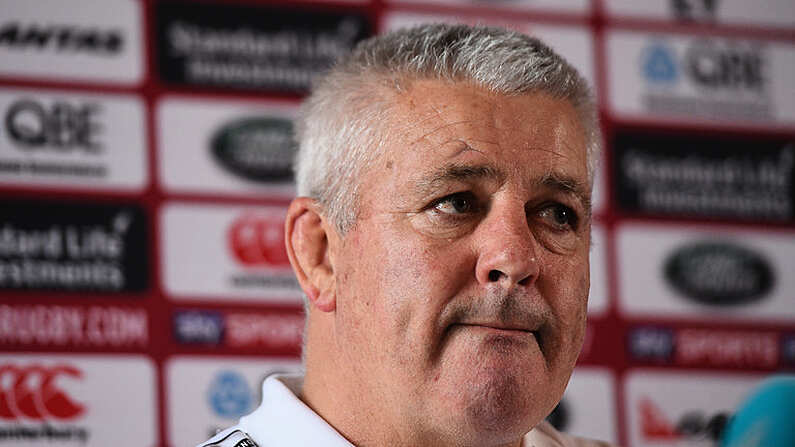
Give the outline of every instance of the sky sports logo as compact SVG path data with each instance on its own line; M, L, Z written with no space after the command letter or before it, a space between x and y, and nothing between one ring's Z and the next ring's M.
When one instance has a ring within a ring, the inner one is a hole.
M681 328L677 329L655 326L639 326L630 329L628 336L628 349L631 359L635 362L684 366L713 367L747 369L773 369L779 366L779 357L785 363L787 349L786 338L779 343L779 335L772 331L737 331Z
M223 335L223 317L222 312L193 310L176 311L173 316L173 326L174 336L177 341L182 344L198 344L217 345L221 343Z
M83 378L83 371L67 363L55 364L51 366L44 366L36 363L26 364L6 363L0 365L0 442L9 441L66 441L77 440L84 444L88 441L89 433L88 428L65 424L81 418L88 410L85 404L72 397L63 387L71 382L80 382Z
M260 312L226 312L203 310L178 310L173 315L173 333L176 341L181 344L215 346L223 344L228 348L255 348L260 351L267 350L299 354L303 334L304 318L300 311Z

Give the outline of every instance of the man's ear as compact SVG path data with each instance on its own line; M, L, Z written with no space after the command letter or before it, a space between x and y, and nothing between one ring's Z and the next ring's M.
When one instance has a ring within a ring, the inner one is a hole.
M319 207L313 199L306 197L298 197L292 201L288 209L285 224L285 235L286 251L298 281L313 307L325 312L331 312L335 310L336 302L334 283L334 271L330 261L329 252L329 231L334 231L328 224L320 213Z

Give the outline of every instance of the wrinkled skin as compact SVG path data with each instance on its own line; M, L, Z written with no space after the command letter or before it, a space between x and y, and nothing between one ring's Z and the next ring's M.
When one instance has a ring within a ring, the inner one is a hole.
M584 134L572 105L537 92L508 98L466 83L425 80L413 82L405 92L396 93L381 156L362 174L357 222L343 237L327 225L327 245L324 259L329 265L329 280L313 281L327 305L310 311L305 401L356 445L519 445L521 437L544 418L560 400L582 344L589 284L590 200Z

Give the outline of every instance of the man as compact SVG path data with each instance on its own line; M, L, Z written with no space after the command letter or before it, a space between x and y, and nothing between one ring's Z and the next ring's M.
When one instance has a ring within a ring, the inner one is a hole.
M362 42L346 60L340 62L316 87L306 103L296 132L300 145L296 170L299 197L290 204L286 224L287 253L307 300L304 377L270 377L263 383L263 406L204 445L309 446L515 446L592 445L557 432L543 420L561 399L583 341L589 280L590 196L599 143L594 106L586 82L561 58L534 38L495 28L429 25L384 35Z

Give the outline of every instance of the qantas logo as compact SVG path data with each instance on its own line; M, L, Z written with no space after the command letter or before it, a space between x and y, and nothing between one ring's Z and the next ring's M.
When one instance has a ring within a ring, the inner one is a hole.
M284 267L289 266L289 260L285 251L284 230L284 219L253 213L243 215L234 221L228 232L229 246L236 259L241 263L247 266L261 266Z
M58 388L58 381L63 380L82 380L82 372L78 369L68 365L61 364L50 367L45 367L34 364L20 367L12 364L0 365L0 419L11 420L51 420L64 421L73 419L83 415L86 411L85 406L72 400L64 391Z
M663 441L669 442L686 439L691 440L718 440L726 425L729 417L726 413L720 412L710 417L706 416L703 411L697 410L686 412L675 424L648 398L642 398L639 403L639 412L641 420L641 433L644 440L656 442Z
M80 28L69 25L59 25L25 24L17 22L8 22L0 25L0 44L16 48L55 49L56 51L83 52L114 55L122 51L124 44L124 37L121 31L116 29L102 30L92 27Z

